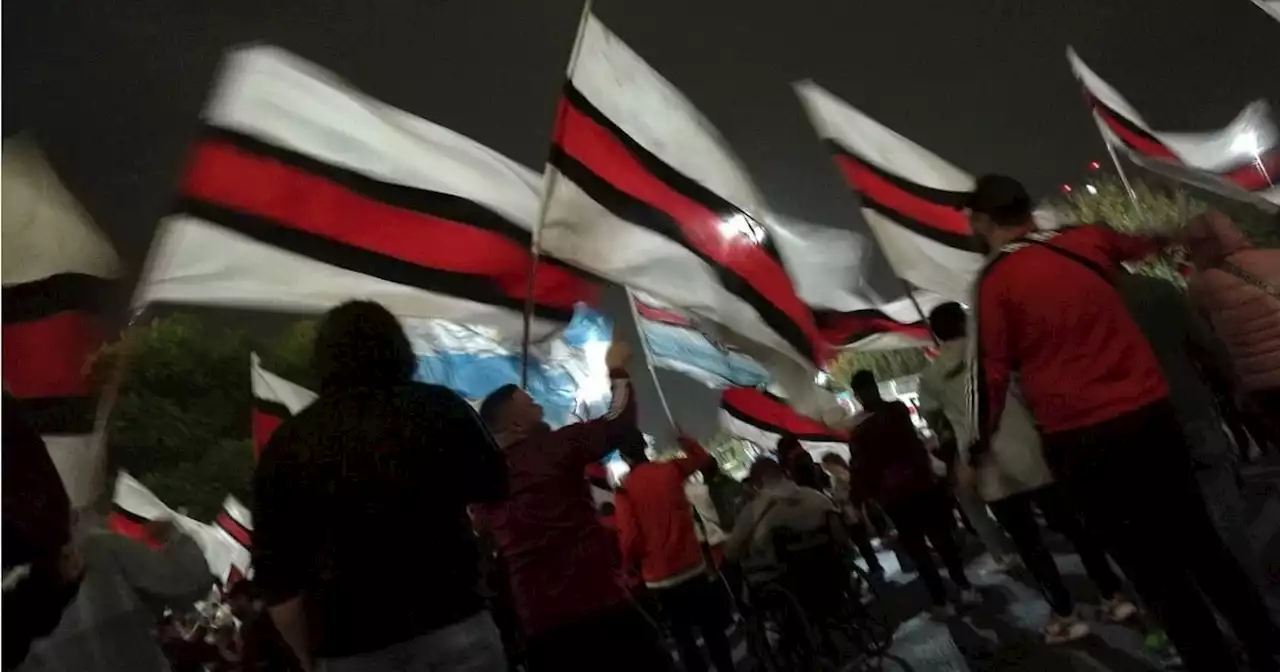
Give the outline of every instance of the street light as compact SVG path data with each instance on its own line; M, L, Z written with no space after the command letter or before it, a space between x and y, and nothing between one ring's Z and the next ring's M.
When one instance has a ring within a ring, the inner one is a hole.
M1236 135L1232 142L1231 150L1252 157L1256 168L1263 176L1269 186L1274 186L1261 157L1263 149L1258 133L1253 130L1247 130Z

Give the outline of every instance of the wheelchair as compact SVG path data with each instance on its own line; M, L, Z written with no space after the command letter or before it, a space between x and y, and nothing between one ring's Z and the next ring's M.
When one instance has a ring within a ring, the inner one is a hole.
M847 550L834 532L835 525L800 533L779 529L773 540L779 570L762 579L748 580L743 601L748 647L763 668L771 672L847 669L879 659L891 646L893 631L863 603L867 587L850 560Z

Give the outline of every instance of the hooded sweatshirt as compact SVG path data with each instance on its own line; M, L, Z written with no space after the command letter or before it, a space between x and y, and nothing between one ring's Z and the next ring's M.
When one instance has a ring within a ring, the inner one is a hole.
M1208 317L1215 331L1230 353L1243 388L1250 392L1280 388L1280 297L1280 249L1255 249L1234 223L1221 213L1211 213L1194 219L1189 226L1187 246L1197 271L1189 282L1190 295L1197 308Z

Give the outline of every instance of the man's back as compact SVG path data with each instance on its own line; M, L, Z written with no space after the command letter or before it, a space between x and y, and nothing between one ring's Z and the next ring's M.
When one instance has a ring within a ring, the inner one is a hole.
M979 369L984 428L996 428L999 416L989 409L1001 408L1011 375L1017 370L1026 400L1043 431L1050 433L1093 425L1155 402L1167 396L1167 387L1153 352L1129 314L1113 283L1119 262L1143 256L1150 244L1097 226L1083 226L1054 234L1036 233L1027 238L1043 240L1042 244L1014 242L989 264L978 281ZM1046 245L1065 250L1067 254L1050 249Z
M882 504L886 504L927 491L936 484L928 453L915 429L908 410L901 401L884 402L879 407L865 409L865 416L850 432L850 447L852 472L868 495Z
M255 522L254 559L258 582L272 603L304 590L310 609L317 613L317 655L332 658L363 653L411 638L467 618L481 609L476 543L464 508L470 502L497 499L505 493L505 473L501 456L471 408L453 392L440 386L409 383L387 388L360 388L322 397L279 429L264 451L255 476Z
M803 533L823 528L837 510L833 501L818 491L796 485L787 480L762 488L759 495L743 511L730 543L735 556L742 554L744 567L753 575L766 574L776 570L777 559L773 535L782 530ZM745 538L743 532L750 530L750 536Z
M635 465L617 492L618 516L624 559L640 563L644 580L653 588L702 569L703 560L693 517L693 509L685 493L685 482L700 465L687 458L661 463L648 462ZM696 458L700 461L705 457L704 453Z

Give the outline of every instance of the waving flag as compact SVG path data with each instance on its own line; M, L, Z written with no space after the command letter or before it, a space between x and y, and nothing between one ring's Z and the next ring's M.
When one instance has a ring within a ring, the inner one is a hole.
M1067 55L1073 71L1084 87L1085 96L1105 141L1113 148L1120 150L1141 166L1183 181L1230 196L1247 198L1273 207L1280 204L1280 187L1273 186L1280 169L1280 136L1265 102L1257 101L1248 106L1224 129L1201 133L1171 133L1151 130L1138 112L1113 88L1092 71L1070 47Z
M1277 21L1280 21L1280 0L1252 0L1257 6Z
M876 307L869 306L865 308L848 311L817 311L815 317L824 334L833 344L849 350L881 350L936 346L928 326L927 315L935 307L945 302L944 298L930 292L916 291L915 296L919 307L908 297Z
M625 286L649 293L687 312L722 325L733 342L767 368L796 394L818 404L810 389L814 370L830 355L807 306L797 294L762 221L766 208L750 179L717 132L670 82L665 80L593 16L586 15L560 103L549 163L547 213L539 237L541 249L567 262Z
M107 521L108 527L118 533L158 548L158 542L147 535L145 525L153 521L170 520L199 545L214 577L226 585L236 578L247 575L251 559L248 545L242 544L219 525L207 525L176 512L164 504L157 496L126 472L120 471L117 476L113 499L113 506ZM228 502L243 509L235 499L228 496Z
M769 373L754 360L736 349L721 343L703 331L695 318L642 292L633 292L637 325L646 341L651 362L656 366L682 373L713 389L738 386L751 387L768 384Z
M135 302L142 304L159 301L236 306L281 311L320 312L353 297L373 299L400 316L444 318L462 323L492 325L519 335L531 264L532 230L541 198L539 178L524 167L463 136L365 96L318 67L273 47L255 47L232 51L204 117L207 127L193 149L177 210L165 219ZM594 285L552 260L540 265L533 288L534 336L536 340L570 321L575 303L592 297Z
M15 397L24 416L40 432L74 507L89 506L102 490L105 447L95 431L96 400L88 376L89 363L103 344L104 326L100 312L117 275L119 262L110 244L60 181L38 148L25 137L15 136L3 142L3 265L3 376L5 388Z
M250 557L252 546L252 513L233 496L228 495L224 501L222 509L215 518L215 526L220 533L224 535L237 547L237 551L243 551L242 556L246 558ZM243 566L247 568L247 561Z
M812 124L831 152L838 169L862 201L862 214L896 275L916 286L958 301L965 299L970 284L981 264L981 256L970 250L971 232L965 215L958 207L974 184L972 176L867 116L814 83L805 81L795 86Z
M829 427L797 412L784 400L766 391L749 388L731 388L724 391L720 407L721 427L729 433L750 442L767 451L772 451L783 434L793 434L806 449L818 459L826 452L835 452L848 459L847 434Z
M315 399L315 393L263 369L257 354L252 354L251 359L251 381L253 400L251 424L254 454L257 459L277 428L286 420L299 412Z

